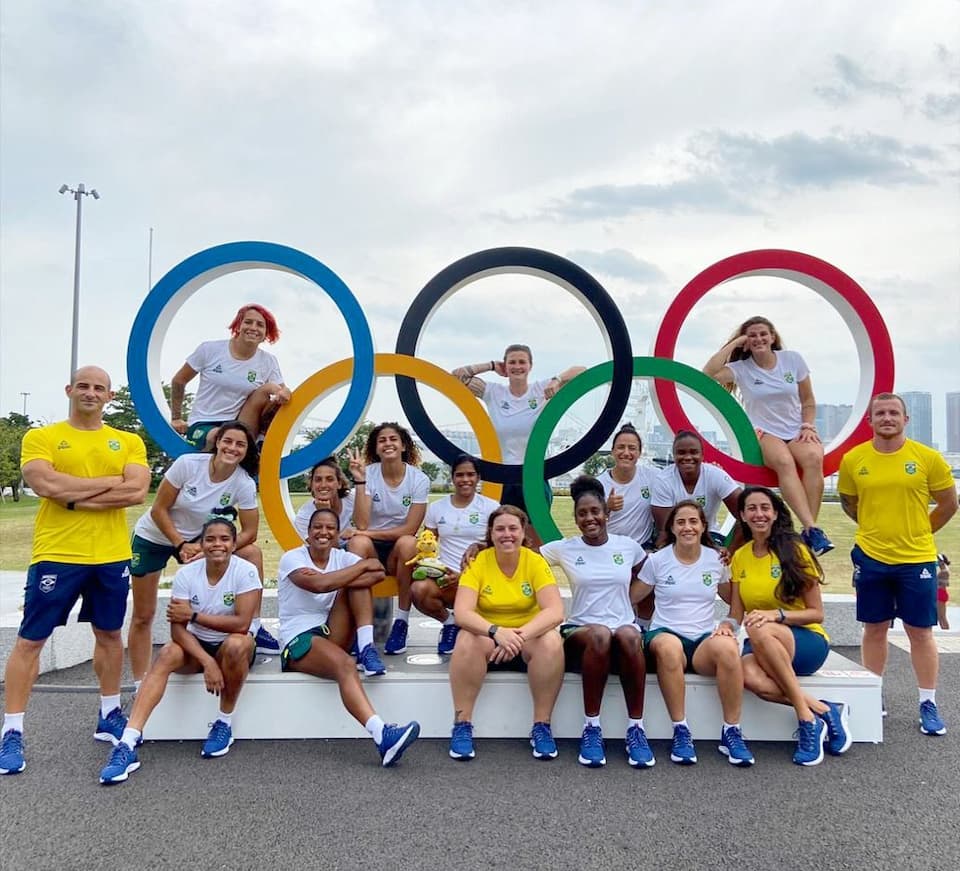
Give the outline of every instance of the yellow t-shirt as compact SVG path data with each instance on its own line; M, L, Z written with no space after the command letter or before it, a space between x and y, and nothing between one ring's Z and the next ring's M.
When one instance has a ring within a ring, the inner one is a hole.
M491 623L510 628L518 628L530 621L540 610L536 596L539 590L550 585L556 585L556 581L546 561L538 554L526 548L521 548L519 563L515 574L508 578L498 567L494 548L485 548L460 577L460 585L478 591L477 613Z
M801 596L791 603L784 602L777 598L776 590L780 582L781 568L779 560L771 553L759 558L753 554L752 543L749 542L735 552L730 564L731 582L739 586L739 593L746 613L755 610L775 610L781 608L785 611L796 611L806 609L806 605ZM812 566L809 552L805 545L798 544L801 566ZM820 623L809 623L803 627L821 635L829 641L829 637Z
M130 540L124 508L96 511L69 510L50 499L42 498L35 525L31 562L48 561L88 565L128 560L131 556ZM147 466L145 445L139 436L104 425L101 429L92 431L79 430L64 421L41 428L30 430L24 435L21 452L21 467L36 459L49 461L56 471L79 477L95 477L121 475L127 465Z
M927 563L936 561L937 551L929 520L931 491L945 490L955 486L948 464L938 452L909 438L900 449L892 453L881 453L868 441L848 451L842 459L839 471L838 490L841 494L858 497L856 543L869 557L889 565Z

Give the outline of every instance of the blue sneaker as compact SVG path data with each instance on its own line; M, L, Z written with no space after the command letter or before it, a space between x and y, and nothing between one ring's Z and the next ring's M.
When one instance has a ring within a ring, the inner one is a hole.
M451 655L454 649L456 641L459 631L459 627L455 624L444 624L441 629L437 650L438 656Z
M803 531L801 536L803 541L814 554L818 557L823 555L834 549L834 545L826 535L822 529L818 527L813 527Z
M820 764L824 757L824 746L827 736L827 725L820 717L815 717L813 721L799 721L796 734L797 740L797 748L793 757L793 762L798 765L813 766Z
M357 660L357 664L358 670L362 671L365 676L373 676L384 675L386 672L386 668L380 657L376 648L373 644L367 644L360 653Z
M201 751L201 757L206 758L214 758L226 755L234 740L231 727L218 718L212 725L210 731Z
M580 742L578 762L586 767L601 767L605 765L605 747L602 732L600 727L587 725L583 730Z
M266 655L279 656L281 652L281 646L275 637L261 625L257 632L255 637L256 653Z
M723 729L718 749L720 753L727 757L730 764L738 766L752 766L756 760L745 743L740 729L734 726L729 728Z
M418 738L420 731L419 722L413 721L402 726L395 724L384 724L381 742L377 745L381 758L382 767L389 767L397 763L406 749Z
M384 648L387 655L396 655L404 653L407 648L407 642L408 624L405 620L394 619L390 633Z
M938 712L936 704L932 701L926 700L920 704L919 710L920 716L920 730L923 734L933 736L940 736L946 734L947 729Z
M818 715L826 724L828 737L826 744L826 751L832 755L837 756L841 755L849 749L852 743L852 737L849 730L849 706L843 702L832 702L821 699L822 703L828 706L828 711Z
M671 751L671 761L678 764L687 765L691 765L697 763L697 758L695 748L689 728L684 725L678 725L674 727Z
M627 730L625 741L625 746L629 765L633 767L653 767L655 763L655 757L646 737L644 730L638 726L634 725Z
M530 743L533 748L532 753L534 758L547 760L556 758L558 754L557 746L552 734L550 724L545 722L538 722L533 724L530 739Z
M23 737L21 730L9 729L3 734L0 746L0 775L16 774L22 772L25 768Z
M129 774L139 769L140 763L135 749L131 749L121 741L114 748L107 764L101 771L99 779L100 784L108 785L123 782L128 779Z
M94 734L94 739L98 741L108 742L116 745L122 736L127 724L127 718L122 712L121 707L116 707L108 713L105 717L101 715L98 720L97 728Z
M476 756L473 741L473 724L468 721L454 722L451 734L449 753L451 758L464 761L472 759Z

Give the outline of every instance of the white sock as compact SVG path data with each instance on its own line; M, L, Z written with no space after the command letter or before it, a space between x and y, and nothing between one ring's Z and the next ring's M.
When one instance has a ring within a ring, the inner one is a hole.
M138 694L142 683L142 680L134 680L134 695Z
M105 717L112 711L121 706L121 698L119 694L107 696L101 694L100 701L101 716Z
M936 704L935 697L936 693L936 689L929 689L919 688L919 702L929 701Z
M228 727L231 726L232 720L232 713L224 713L221 709L218 713L217 719L225 723Z
M358 651L363 651L368 644L373 644L373 626L371 625L357 626L357 645Z
M410 612L409 609L405 610L398 609L395 613L395 619L400 620L406 623L409 623L409 616Z
M456 625L455 617L453 610L450 610L446 619L444 622L444 625Z
M378 715L374 714L368 720L365 724L365 728L374 740L376 744L380 744L383 736L384 722Z
M140 730L134 729L129 726L125 728L120 740L131 750L135 749L136 744L142 734Z
M728 723L724 721L722 727L722 733L726 733L728 729L735 728L739 730L740 728L740 723L732 724Z
M679 726L683 726L689 728L686 719L679 721L672 721L673 729Z
M23 727L25 712L4 714L2 729L0 729L0 735L4 734L8 731L13 730L23 733Z
M636 726L642 730L644 730L643 718L635 719L628 717L627 722L627 728L628 730L633 727Z
M585 726L590 726L600 728L600 716L585 716Z

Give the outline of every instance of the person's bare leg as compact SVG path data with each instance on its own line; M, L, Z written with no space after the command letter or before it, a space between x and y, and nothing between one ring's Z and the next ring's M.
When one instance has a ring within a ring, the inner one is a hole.
M150 668L153 653L152 632L157 600L160 571L132 577L133 610L127 640L127 646L133 679L141 682Z

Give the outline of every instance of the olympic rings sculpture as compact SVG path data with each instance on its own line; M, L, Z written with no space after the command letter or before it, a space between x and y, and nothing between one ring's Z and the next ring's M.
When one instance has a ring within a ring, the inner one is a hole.
M192 450L169 425L158 369L162 343L174 315L196 291L219 276L260 267L296 274L317 285L337 306L349 327L353 356L323 368L295 389L291 402L281 409L268 430L261 456L261 485L264 514L281 547L289 549L302 543L294 530L288 491L280 482L301 473L345 443L365 418L377 377L394 375L400 404L412 428L432 452L449 464L461 449L445 438L427 416L416 385L419 380L449 398L467 418L480 443L481 472L491 496L498 497L501 484L521 483L533 524L545 541L560 537L543 490L543 480L573 470L605 444L624 415L634 377L653 378L653 400L661 417L673 431L695 429L679 403L678 384L713 411L742 456L740 460L704 443L704 457L744 483L776 485L775 473L763 466L758 439L742 408L726 391L700 371L672 359L681 327L698 301L718 284L743 276L766 275L789 278L813 290L833 306L853 333L860 365L860 383L851 418L825 454L825 474L835 472L844 451L870 436L865 414L872 394L893 390L894 364L892 344L882 317L865 291L851 278L829 263L799 252L775 249L744 252L720 261L693 278L669 305L653 342L653 356L635 358L624 318L605 288L585 270L563 257L536 249L512 247L483 250L456 261L432 278L415 298L401 324L395 354L375 354L371 332L360 305L345 283L328 267L299 250L268 242L235 242L201 251L171 269L150 291L135 319L127 352L128 386L145 428L167 454L175 457ZM484 406L451 374L416 356L420 337L439 305L468 284L483 277L506 273L535 275L554 282L582 302L603 331L611 360L583 372L562 388L546 406L533 427L522 466L503 464L496 434ZM577 443L554 457L545 458L551 434L565 411L585 393L609 383L608 397L596 421ZM310 445L288 452L301 421L315 402L344 383L350 385L343 407L328 428Z

